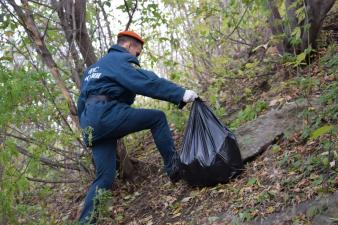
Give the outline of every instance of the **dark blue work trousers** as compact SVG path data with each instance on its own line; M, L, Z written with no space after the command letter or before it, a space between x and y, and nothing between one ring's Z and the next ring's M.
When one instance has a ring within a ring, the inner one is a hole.
M166 171L168 174L170 172L172 165L172 160L175 153L173 140L170 129L167 122L165 114L161 111L148 109L137 109L131 108L126 121L120 126L109 134L109 136L94 143L92 148L93 156L96 167L96 177L88 191L84 204L84 208L80 217L80 224L84 224L90 221L91 222L95 221L95 219L89 220L93 213L94 205L94 199L99 189L107 190L111 189L116 173L116 153L117 139L122 137L128 134L147 129L151 129L152 135L156 145L163 159Z

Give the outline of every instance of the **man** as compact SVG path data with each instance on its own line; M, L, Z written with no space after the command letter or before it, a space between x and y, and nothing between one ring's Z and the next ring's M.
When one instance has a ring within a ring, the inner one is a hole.
M144 41L137 33L130 31L123 31L118 34L117 45L112 46L106 55L88 68L84 74L84 78L78 103L78 113L80 120L80 125L84 132L85 140L87 144L92 146L93 157L96 167L96 178L93 182L87 194L83 211L80 217L80 225L89 222L95 222L95 219L90 219L93 213L94 203L94 198L98 190L102 189L106 190L111 188L115 177L116 163L116 151L117 139L131 133L147 129L151 129L152 134L156 145L163 159L166 172L173 183L177 182L180 178L178 164L178 157L174 147L172 136L165 115L162 111L149 109L135 109L130 106L134 101L135 95L138 94L170 102L182 106L186 103L194 101L198 96L194 91L187 90L165 79L158 77L155 73L140 68L139 62L137 58L140 54L143 47Z

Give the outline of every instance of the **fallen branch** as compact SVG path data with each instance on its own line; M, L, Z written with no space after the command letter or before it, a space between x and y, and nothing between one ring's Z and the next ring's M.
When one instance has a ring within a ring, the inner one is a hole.
M252 77L245 76L237 77L224 77L224 79L247 79L261 77L266 76L273 75L277 72L273 71L271 72L266 73L262 74L259 74Z
M71 152L57 148L53 146L49 145L45 146L50 150L64 157L66 161L67 160L70 160L74 162L80 166L87 174L90 174L90 170L77 158L81 157L78 155L68 155L72 153ZM30 137L23 137L19 136L9 133L5 132L5 135L12 137L25 142L37 145L42 145L43 143Z
M60 180L56 181L50 180L46 180L35 178L29 177L25 177L30 181L44 183L55 183L53 184L60 183L77 183L80 181L78 180Z
M46 165L50 166L54 168L61 168L75 170L80 171L80 169L78 165L72 164L62 164L58 162L56 162L42 156L39 159L39 161ZM28 157L33 158L34 158L34 155L28 151L28 150L20 146L16 145L15 145L18 152Z

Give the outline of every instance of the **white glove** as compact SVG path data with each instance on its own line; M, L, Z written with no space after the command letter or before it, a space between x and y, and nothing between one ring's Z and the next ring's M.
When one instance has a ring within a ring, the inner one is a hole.
M183 102L187 103L192 102L197 98L198 98L198 97L197 93L191 90L186 90L183 97Z

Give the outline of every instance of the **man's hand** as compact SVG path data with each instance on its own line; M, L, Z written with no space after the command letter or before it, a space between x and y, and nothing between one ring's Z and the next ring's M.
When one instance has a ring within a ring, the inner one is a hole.
M183 102L187 103L192 102L197 98L198 98L198 97L197 93L191 90L186 90L183 97Z

